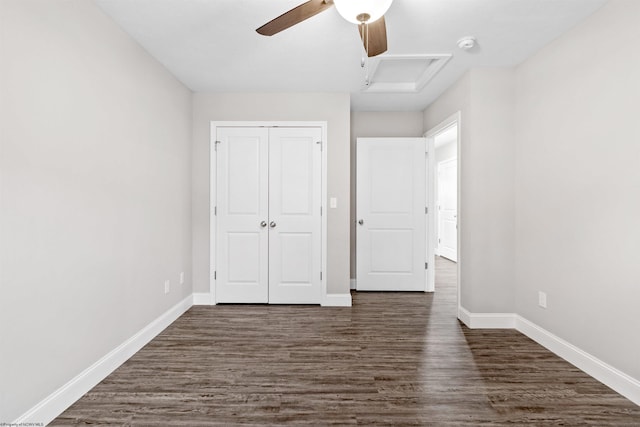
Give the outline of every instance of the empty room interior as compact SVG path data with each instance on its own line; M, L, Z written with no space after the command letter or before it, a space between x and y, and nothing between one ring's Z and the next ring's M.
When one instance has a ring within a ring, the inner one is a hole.
M0 425L452 425L640 425L640 261L640 79L640 0L0 0Z

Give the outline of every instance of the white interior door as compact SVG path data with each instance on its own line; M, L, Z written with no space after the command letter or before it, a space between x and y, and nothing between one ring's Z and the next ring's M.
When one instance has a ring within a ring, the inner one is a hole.
M268 303L268 295L268 128L219 128L216 135L217 165L217 186L216 215L217 222L216 261L216 301L222 303Z
M269 303L321 303L321 148L321 128L274 128L270 130L269 151Z
M422 138L357 138L357 238L356 242L357 290L406 291L426 291L426 261L427 257L426 242L426 140Z
M455 158L438 163L438 205L439 209L438 216L438 249L439 255L447 258L453 261L457 262L457 159Z

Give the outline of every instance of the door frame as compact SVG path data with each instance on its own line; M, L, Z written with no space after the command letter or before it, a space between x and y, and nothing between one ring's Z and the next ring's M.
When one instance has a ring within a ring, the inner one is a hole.
M328 148L327 135L327 121L210 121L210 140L209 144L210 152L209 175L209 240L210 259L209 280L210 305L216 305L216 279L215 275L216 267L216 218L214 210L217 204L216 187L217 160L215 148L217 129L221 127L288 127L292 128L299 127L319 127L321 131L321 208L321 273L321 305L328 305L327 290L327 222L328 212L326 204L327 196L327 154Z
M429 148L435 148L435 137L442 132L456 125L457 167L457 208L458 212L457 249L457 290L456 294L457 302L457 318L461 319L462 310L461 301L461 288L463 285L463 281L461 265L463 261L462 252L462 241L461 236L463 228L463 222L462 217L463 207L461 195L461 184L463 157L461 148L462 142L462 116L461 111L457 111L430 129L426 131L424 135L427 139ZM430 197L429 202L430 206L435 206L435 167L428 170L430 186L429 189ZM435 238L432 234L430 245L431 250L435 251ZM435 227L435 215L432 215L431 225ZM430 273L435 275L435 267ZM435 165L435 157L431 160Z

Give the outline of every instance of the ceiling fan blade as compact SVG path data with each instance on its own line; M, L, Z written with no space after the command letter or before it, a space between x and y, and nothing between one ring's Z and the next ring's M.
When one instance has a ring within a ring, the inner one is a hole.
M280 32L309 18L331 7L334 3L330 0L310 0L292 9L267 23L256 30L260 34L267 36L271 36Z
M363 23L359 25L359 30L365 49L368 53L368 57L376 56L387 51L387 37L384 16L374 22L367 24L368 30Z

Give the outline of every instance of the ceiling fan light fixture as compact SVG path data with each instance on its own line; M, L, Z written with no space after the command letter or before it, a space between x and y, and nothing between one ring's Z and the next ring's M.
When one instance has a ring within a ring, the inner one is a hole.
M359 24L364 22L369 23L375 22L385 14L389 8L393 0L334 0L334 5L342 17L348 21L355 24Z

